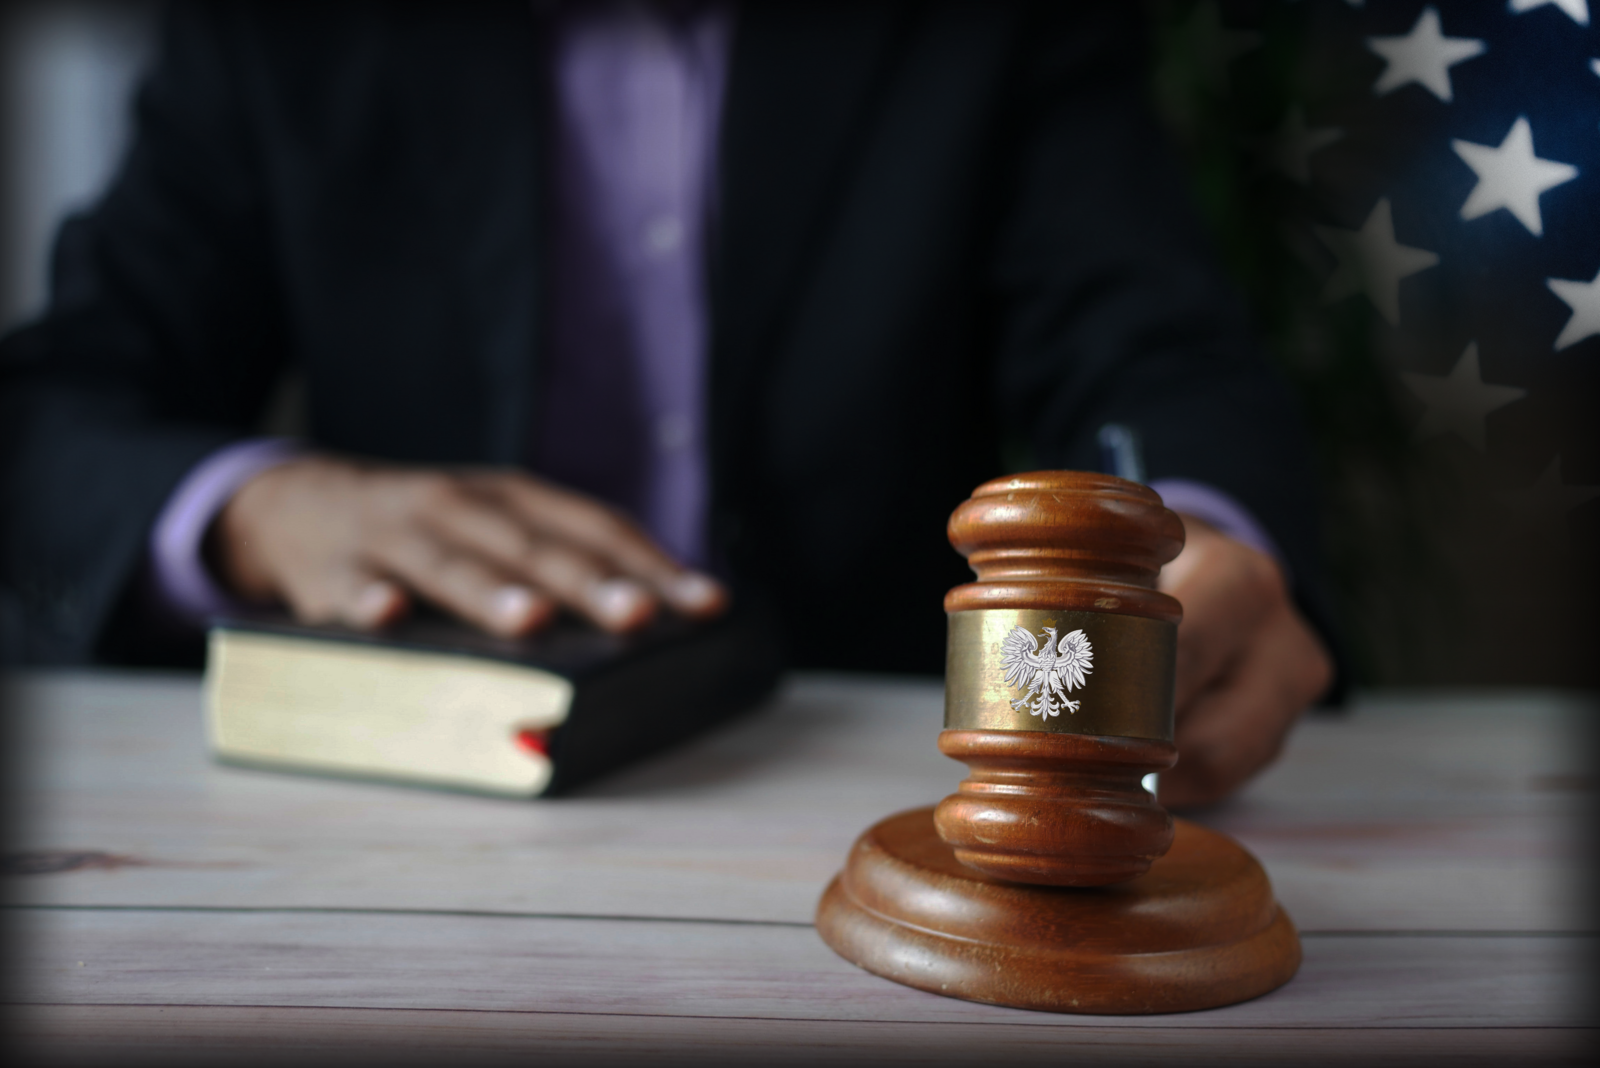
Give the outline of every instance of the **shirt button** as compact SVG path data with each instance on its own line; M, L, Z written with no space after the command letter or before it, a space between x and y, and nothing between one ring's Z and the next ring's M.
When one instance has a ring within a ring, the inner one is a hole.
M684 237L684 229L682 221L677 215L663 214L651 219L645 228L644 235L644 243L646 251L655 256L665 256L677 250L682 244Z
M656 425L656 442L659 449L664 452L675 452L685 448L690 444L693 436L693 421L685 414L670 414L660 418Z

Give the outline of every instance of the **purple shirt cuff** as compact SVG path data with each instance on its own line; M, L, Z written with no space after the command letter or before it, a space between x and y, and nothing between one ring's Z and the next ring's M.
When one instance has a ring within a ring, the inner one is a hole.
M155 598L167 612L190 624L203 624L210 616L230 610L239 604L224 592L207 569L202 553L204 536L214 519L239 488L260 472L298 456L301 450L287 438L253 439L219 449L192 468L167 501L152 530L149 546L150 573Z
M1243 505L1222 491L1202 483L1176 478L1153 480L1147 485L1161 496L1166 507L1176 512L1187 514L1204 521L1226 535L1274 558L1281 566L1286 566L1282 555L1272 538Z

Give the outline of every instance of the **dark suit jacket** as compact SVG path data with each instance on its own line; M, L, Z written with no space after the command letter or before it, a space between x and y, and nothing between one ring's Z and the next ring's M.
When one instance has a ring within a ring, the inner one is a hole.
M715 548L744 596L777 606L797 663L883 670L940 670L943 590L970 576L944 537L947 514L981 480L1018 467L1097 468L1096 430L1116 420L1142 432L1150 476L1185 476L1219 486L1249 506L1283 547L1303 602L1320 621L1312 479L1294 405L1253 349L1242 311L1216 270L1141 94L1140 29L1119 3L748 3L737 19L722 128L710 367ZM139 96L137 139L108 195L60 233L50 312L0 348L0 630L8 660L77 661L133 649L138 617L125 610L152 520L184 472L213 449L251 433L275 378L297 365L309 381L311 435L319 446L403 461L514 464L524 459L539 381L546 282L545 98L541 24L524 0L467 4L199 4L170 12L162 56Z

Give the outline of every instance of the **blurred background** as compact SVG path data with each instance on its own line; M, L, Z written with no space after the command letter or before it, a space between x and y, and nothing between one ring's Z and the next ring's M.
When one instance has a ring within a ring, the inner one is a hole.
M129 127L130 94L138 76L152 56L159 4L132 0L17 0L0 4L0 200L0 331L42 308L45 297L49 247L60 218L91 201L106 184L123 151Z
M1600 632L1595 603L1600 500L1600 3L1578 0L1149 0L1152 102L1166 124L1227 268L1253 305L1264 345L1297 392L1316 439L1329 563L1358 685L1595 685L1600 682ZM126 143L131 91L153 51L156 1L30 0L0 5L0 330L42 307L51 237L62 216L93 200L113 173Z

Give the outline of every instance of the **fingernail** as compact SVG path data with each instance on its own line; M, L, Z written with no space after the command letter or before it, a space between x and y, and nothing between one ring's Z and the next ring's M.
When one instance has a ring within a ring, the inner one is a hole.
M395 592L393 586L388 582L376 581L368 584L359 591L354 601L354 613L357 619L368 624L376 622L391 609Z
M721 597L722 591L719 584L707 576L694 572L687 572L673 580L670 587L671 595L675 603L685 608L694 609L707 607L715 602Z
M633 582L619 579L598 582L591 590L590 599L595 613L610 623L617 624L625 622L638 613L646 603L648 598L644 590Z
M510 627L524 626L535 607L536 599L533 591L525 587L514 585L500 587L491 597L490 612L494 619L503 625Z

